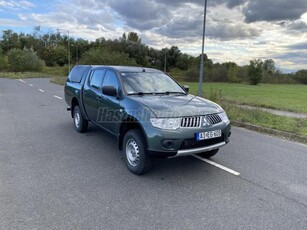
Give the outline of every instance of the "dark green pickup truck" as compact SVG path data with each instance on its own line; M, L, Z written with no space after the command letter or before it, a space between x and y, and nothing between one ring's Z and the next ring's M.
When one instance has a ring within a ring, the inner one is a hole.
M189 94L187 86L181 86L174 80L163 72L155 69L136 67L78 65L73 68L68 77L65 87L65 98L74 121L75 129L79 132L86 132L89 121L112 134L118 139L118 148L123 151L126 164L129 170L136 174L142 174L150 169L153 158L167 158L197 154L208 158L217 153L219 149L228 143L231 132L230 122L224 110L217 104L205 99Z

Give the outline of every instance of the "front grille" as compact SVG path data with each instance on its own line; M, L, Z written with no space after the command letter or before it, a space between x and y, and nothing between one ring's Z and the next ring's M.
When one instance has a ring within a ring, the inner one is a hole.
M181 120L181 127L189 128L192 127L200 127L201 121L201 117L199 116L197 117L183 117Z
M196 148L205 147L216 144L220 143L224 141L224 135L223 133L221 137L205 140L198 141L195 139L187 139L183 141L179 149L179 150L190 149Z
M208 121L213 125L214 124L220 123L222 120L218 114L210 114L212 115L207 115L205 116Z

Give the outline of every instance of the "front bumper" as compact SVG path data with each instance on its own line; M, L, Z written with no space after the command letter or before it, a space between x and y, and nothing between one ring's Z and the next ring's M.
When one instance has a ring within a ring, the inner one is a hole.
M176 153L175 157L180 156L185 156L189 155L196 154L213 150L218 149L226 145L228 143L224 142L220 142L220 143L215 144L204 147L195 148L183 150L178 150L177 155Z
M152 158L164 158L184 156L200 153L213 150L218 149L224 146L229 142L229 138L231 133L231 128L230 124L222 123L218 123L220 124L213 125L207 128L181 128L175 131L158 129L150 126L146 127L145 130L147 138L147 148L149 153ZM195 133L202 132L212 131L215 130L222 130L222 137L203 141L196 141L195 137ZM161 143L169 141L171 144L167 147Z

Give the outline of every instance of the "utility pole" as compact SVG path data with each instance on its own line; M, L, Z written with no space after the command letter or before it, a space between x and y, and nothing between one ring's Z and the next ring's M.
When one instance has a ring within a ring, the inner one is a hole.
M165 52L164 65L164 71L166 74L166 50Z
M68 53L68 69L69 71L67 72L70 72L70 31L69 30L61 29L57 29L58 34L60 30L61 31L67 32L68 36L68 49L67 47Z
M205 0L204 7L204 14L203 29L202 46L201 60L200 64L199 81L198 96L202 96L202 89L203 77L204 55L204 49L205 37L206 21L207 2L207 0Z

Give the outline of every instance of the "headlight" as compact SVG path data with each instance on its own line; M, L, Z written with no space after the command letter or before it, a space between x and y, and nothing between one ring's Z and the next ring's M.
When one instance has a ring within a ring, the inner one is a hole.
M225 111L223 111L223 112L218 114L222 120L223 122L228 123L230 122L228 117Z
M171 130L175 130L179 128L180 126L181 118L152 118L150 119L152 126L153 126L157 128Z

